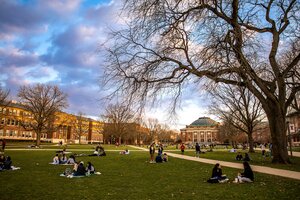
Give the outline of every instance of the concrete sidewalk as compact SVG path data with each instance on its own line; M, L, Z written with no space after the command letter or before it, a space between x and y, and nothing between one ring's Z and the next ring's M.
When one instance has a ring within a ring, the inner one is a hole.
M293 171L268 167L253 165L251 165L252 170L256 172L268 174L273 175L300 180L300 172ZM222 166L227 167L239 169L243 169L243 165L240 163L235 163L231 162L223 161L208 159L200 158L189 156L179 154L171 153L167 151L164 152L167 152L169 156L177 158L182 159L199 162L210 164L213 164L220 163ZM134 146L130 146L144 151L148 151L148 149L143 148Z

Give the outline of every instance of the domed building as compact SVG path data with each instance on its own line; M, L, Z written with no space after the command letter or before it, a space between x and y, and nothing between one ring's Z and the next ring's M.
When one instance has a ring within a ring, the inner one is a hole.
M208 117L201 117L189 125L187 125L185 129L180 129L181 135L181 140L186 143L195 143L197 142L201 144L207 144L216 143L217 141L217 137L219 130L219 123L215 121Z

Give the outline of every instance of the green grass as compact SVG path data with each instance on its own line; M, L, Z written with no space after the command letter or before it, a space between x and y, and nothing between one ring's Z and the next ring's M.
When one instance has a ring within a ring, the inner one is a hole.
M251 159L250 164L253 165L266 166L275 168L291 170L296 171L300 171L300 157L290 157L292 164L284 165L286 164L275 164L271 163L272 159L269 157L262 158L261 152L257 151L259 152L251 153L249 154ZM215 150L212 152L207 152L203 154L200 154L200 157L203 158L212 159L222 161L226 161L240 163L243 161L236 161L235 158L237 154L238 153L231 153L228 151L221 151ZM195 156L195 150L188 150L183 154L186 155L191 156ZM241 152L244 158L244 153L248 151L244 150L240 150L237 152ZM172 153L176 153L180 154L181 153L178 149L178 151L171 151Z
M42 143L40 146L41 149L47 149L62 150L65 146L67 150L77 149L90 150L88 149L93 150L95 149L97 145L95 144L83 144L81 145L77 144L73 144L63 145L61 146L57 144L47 143ZM29 145L30 146L34 144L34 143L25 142L22 142L18 143L8 143L6 147L6 149L30 149ZM135 148L128 147L130 146L122 145L118 146L118 147L114 145L108 145L104 144L106 145L101 145L103 146L105 150L125 150L126 148L132 150Z
M129 155L121 155L117 152L107 152L107 157L81 157L76 160L91 161L102 174L89 177L68 179L58 175L64 171L67 166L56 166L47 164L52 160L53 152L49 151L11 151L5 152L12 157L14 165L21 167L21 170L0 172L1 196L1 200L28 199L62 199L66 200L71 199L119 199L142 200L157 199L161 200L168 199L205 199L270 199L295 199L299 198L300 181L274 176L257 173L255 173L255 182L250 184L235 184L231 183L221 184L211 184L205 182L211 176L212 165L172 158L170 158L170 162L159 164L148 164L149 156L147 152L133 152ZM223 168L223 172L232 180L240 170L229 168Z
M299 152L300 152L300 147L294 147L293 146L292 151ZM289 148L288 149L289 151Z

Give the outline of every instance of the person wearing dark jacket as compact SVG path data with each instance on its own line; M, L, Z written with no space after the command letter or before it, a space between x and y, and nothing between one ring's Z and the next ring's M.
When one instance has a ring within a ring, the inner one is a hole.
M196 143L195 147L196 153L196 157L199 157L200 156L200 152L201 152L199 143Z
M86 175L86 171L84 165L85 164L81 161L77 168L78 169L74 172L74 176L85 176Z
M247 153L245 153L245 157L244 157L243 161L247 161L247 162L251 160L249 154Z
M222 182L222 181L227 179L228 180L225 174L224 176L222 173L221 165L218 163L216 163L212 171L212 175L211 177L207 182L211 183L215 183Z
M243 157L241 153L239 151L236 157L236 160L239 161L243 160Z
M10 155L9 157L8 155L5 161L4 160L4 164L3 167L4 165L3 169L10 170L11 168L12 163Z
M244 170L238 177L238 182L242 183L247 182L253 182L254 180L254 175L252 170L248 162L246 161L244 161L243 164Z

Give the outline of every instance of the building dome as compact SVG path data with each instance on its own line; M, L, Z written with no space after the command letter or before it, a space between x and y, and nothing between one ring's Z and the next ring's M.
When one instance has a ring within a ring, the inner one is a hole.
M214 126L218 125L218 123L210 118L208 117L201 117L195 121L188 126Z

